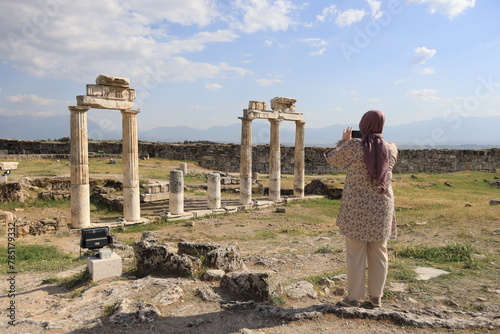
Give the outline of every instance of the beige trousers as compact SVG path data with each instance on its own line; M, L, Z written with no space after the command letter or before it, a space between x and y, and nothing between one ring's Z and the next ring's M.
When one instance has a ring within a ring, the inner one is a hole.
M352 239L346 237L347 271L348 299L355 300L363 299L365 294L365 273L366 267L368 264L368 294L373 297L382 297L388 269L387 241L379 242L364 242Z

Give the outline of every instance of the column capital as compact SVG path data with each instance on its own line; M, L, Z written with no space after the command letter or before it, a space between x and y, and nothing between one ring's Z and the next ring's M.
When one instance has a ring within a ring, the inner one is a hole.
M253 121L253 118L243 117L238 117L238 119L240 119L242 121L251 121L249 122Z
M305 125L306 122L302 120L297 120L295 121L296 125Z
M122 114L122 115L126 116L124 115L135 115L141 112L140 111L140 110L125 109L121 109L123 110L120 110Z
M90 108L91 107L85 106L68 106L68 109L72 112L87 112Z

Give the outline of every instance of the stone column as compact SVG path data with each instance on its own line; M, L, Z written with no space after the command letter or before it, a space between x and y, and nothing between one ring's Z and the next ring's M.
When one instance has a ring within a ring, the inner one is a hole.
M220 209L221 207L221 183L220 174L218 173L208 173L207 176L208 186L207 184L208 202L208 208L211 209Z
M124 219L128 222L135 222L140 220L140 199L138 153L138 145L137 120L136 115L140 112L137 110L121 110L122 116L122 137L123 173L123 195Z
M88 156L88 141L87 118L87 112L91 107L79 106L69 106L70 113L70 134L71 138L70 145L70 164L71 186L71 224L72 228L85 228L90 227L90 202L89 179Z
M269 200L277 202L281 200L280 194L281 184L281 171L280 138L280 120L274 119L270 119L271 128L270 131L270 153L269 176Z
M240 165L240 204L245 205L250 205L252 200L252 119L241 117L242 123L241 142Z
M183 170L184 177L186 177L188 172L188 167L187 163L180 163L180 167L179 167L182 172Z
M305 161L304 141L305 127L305 121L296 121L295 145L294 160L294 196L302 198L304 197Z
M184 181L183 172L180 170L174 170L170 172L169 189L169 212L174 215L178 215L184 213Z

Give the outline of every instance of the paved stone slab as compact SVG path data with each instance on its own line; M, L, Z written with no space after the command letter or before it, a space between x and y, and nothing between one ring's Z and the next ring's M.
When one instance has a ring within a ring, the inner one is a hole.
M432 278L438 277L442 275L449 274L449 272L442 270L430 267L418 267L414 269L417 274L417 280L428 280Z

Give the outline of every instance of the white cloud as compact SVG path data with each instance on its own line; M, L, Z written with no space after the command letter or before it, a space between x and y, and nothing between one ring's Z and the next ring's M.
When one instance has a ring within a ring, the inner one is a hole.
M313 47L323 47L328 45L328 42L322 39L318 38L306 38L308 39L303 39L299 40L299 41L307 43Z
M351 25L360 21L361 21L366 14L366 11L362 10L352 9L348 9L338 15L335 21L337 25L341 28Z
M410 79L406 78L401 78L403 79L399 79L394 82L395 85L398 85L408 81L410 81Z
M219 24L215 30L206 29L197 33L189 34L193 29L182 28L187 25L206 27L210 24L221 20L215 0L159 0L129 1L109 0L102 2L97 7L93 2L57 0L49 2L53 7L46 7L42 2L35 0L3 0L0 15L0 36L0 58L7 59L13 68L41 77L46 77L91 83L99 73L106 73L130 78L132 84L146 80L156 79L161 73L147 71L162 64L162 71L175 73L174 81L184 78L207 78L231 74L242 75L247 71L228 65L189 62L195 68L209 68L206 77L203 72L195 74L188 64L181 62L181 68L176 68L185 53L201 52L210 44L231 42L239 37L235 30L221 28ZM161 81L170 81L168 77L162 76Z
M431 67L428 67L423 69L420 72L421 75L426 75L433 74L435 73L435 69Z
M318 56L323 54L326 50L326 48L322 48L316 51L312 52L309 53L310 56Z
M254 33L261 30L282 31L286 31L293 22L292 18L289 15L295 7L291 1L283 0L236 0L234 4L237 8L241 9L244 13L242 21L234 24L235 28L247 33Z
M265 45L271 47L273 45L273 41L269 40L265 40L264 43Z
M440 97L435 95L438 91L435 89L423 89L421 90L410 90L407 94L408 97L413 100L424 102L450 102L451 100L452 99Z
M425 47L418 47L414 49L414 54L412 60L410 61L410 65L421 65L425 63L430 59L433 58L436 53L436 49L429 49Z
M279 83L283 82L282 81L281 79L257 79L256 82L261 86L266 87Z
M336 15L338 12L338 11L335 4L332 5L323 9L321 14L316 16L316 17L318 21L323 22L325 21L327 17Z
M383 14L381 10L381 5L382 1L371 0L367 0L371 10L371 14L374 19L378 19L383 16Z
M57 102L56 100L44 98L34 94L19 94L17 95L13 95L6 98L9 102L17 103L26 102L37 105L52 105L56 103Z
M205 85L205 89L210 90L218 90L223 88L223 86L217 83L211 83L213 84L209 84Z
M449 19L453 19L459 15L465 12L467 8L475 6L475 0L409 0L412 2L422 4L428 4L428 11L432 14L439 13L448 17Z

